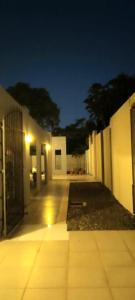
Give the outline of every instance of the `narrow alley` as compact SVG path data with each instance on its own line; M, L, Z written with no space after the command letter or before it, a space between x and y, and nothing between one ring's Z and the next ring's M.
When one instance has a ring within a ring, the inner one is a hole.
M63 180L54 180L49 183L47 187L42 189L41 193L31 198L31 202L25 215L24 221L19 230L12 238L0 242L0 299L5 300L13 299L16 300L48 300L52 299L65 300L120 300L135 299L135 231L99 231L67 232L66 221L68 198L69 181Z

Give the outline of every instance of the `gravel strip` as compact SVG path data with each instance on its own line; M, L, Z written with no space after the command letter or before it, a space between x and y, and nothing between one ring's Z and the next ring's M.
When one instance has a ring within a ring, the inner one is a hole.
M135 229L135 216L133 215L127 210L115 199L110 190L100 183L96 182L80 182L76 183L70 183L69 198L68 210L67 217L67 231L78 230L82 231L85 230L130 230Z

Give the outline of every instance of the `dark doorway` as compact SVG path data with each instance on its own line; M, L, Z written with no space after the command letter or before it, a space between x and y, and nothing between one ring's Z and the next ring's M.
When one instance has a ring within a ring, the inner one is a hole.
M31 160L30 175L30 189L36 189L37 187L37 151L36 144L31 144L30 147L30 156Z

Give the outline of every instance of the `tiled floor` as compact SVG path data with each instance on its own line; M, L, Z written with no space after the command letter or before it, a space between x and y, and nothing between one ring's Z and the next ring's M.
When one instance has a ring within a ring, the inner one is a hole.
M53 181L49 186L47 191L34 199L24 223L14 238L0 242L0 300L49 300L53 299L58 300L135 300L135 231L99 231L67 232L65 223L66 215L68 188L68 181ZM51 218L51 208L55 211L55 218ZM50 209L48 214L48 207Z

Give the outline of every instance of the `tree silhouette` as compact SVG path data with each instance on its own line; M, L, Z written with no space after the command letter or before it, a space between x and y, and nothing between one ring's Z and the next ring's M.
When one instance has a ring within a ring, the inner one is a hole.
M34 88L29 85L30 84L20 82L13 86L9 87L7 90L11 96L13 96L17 102L27 107L31 116L38 122L41 127L46 128L52 131L56 127L58 126L59 122L59 117L60 111L56 103L53 102L46 88Z
M88 96L86 100L84 101L86 105L86 108L89 113L89 118L95 122L96 126L96 128L98 131L103 129L107 126L109 125L110 118L119 108L135 91L135 76L129 76L125 74L120 74L115 78L109 81L106 85L102 85L99 83L95 83L89 88L88 92Z
M95 129L95 125L94 123L83 118L75 120L75 123L73 123L69 125L64 128L57 128L53 131L53 135L59 136L57 135L63 135L67 137L67 154L72 154L74 155L83 154L88 147L88 142L87 142L89 134Z

